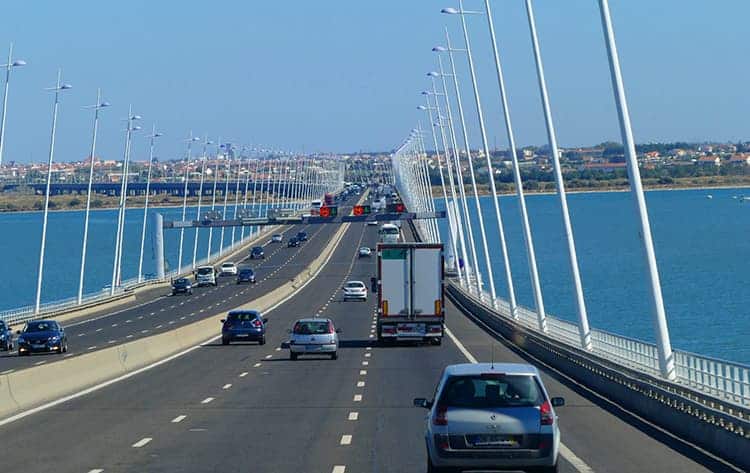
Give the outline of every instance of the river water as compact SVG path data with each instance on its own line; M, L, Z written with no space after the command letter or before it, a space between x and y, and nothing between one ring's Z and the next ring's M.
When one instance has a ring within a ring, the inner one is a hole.
M709 190L649 191L646 195L672 343L675 348L750 364L750 201L742 201L742 195L750 195L749 189L713 189ZM588 313L591 326L626 336L653 341L654 333L642 246L640 242L634 204L629 192L571 194L568 198ZM577 316L558 197L554 195L528 195L527 202L546 312L576 322ZM502 196L500 205L508 242L514 286L520 304L533 308L534 303L522 230L518 202L515 196ZM495 284L499 296L507 298L507 286L492 198L482 197L481 202L489 245ZM486 272L479 236L479 224L472 209L472 220L482 272ZM444 209L442 198L437 205ZM475 209L473 199L469 208Z

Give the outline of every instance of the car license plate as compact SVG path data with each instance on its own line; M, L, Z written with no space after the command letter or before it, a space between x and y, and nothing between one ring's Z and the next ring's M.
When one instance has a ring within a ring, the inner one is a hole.
M397 329L398 335L405 336L424 336L425 332L425 324L407 323L397 324Z
M32 348L35 349L41 349L46 348L46 346L42 344L32 344Z
M250 335L248 334L236 334L235 336L238 338L246 338Z
M320 345L306 345L306 350L309 351L320 351L322 348L322 346Z
M480 434L478 435L470 435L466 437L467 441L471 446L482 448L519 448L519 443L515 437L506 435L488 434Z

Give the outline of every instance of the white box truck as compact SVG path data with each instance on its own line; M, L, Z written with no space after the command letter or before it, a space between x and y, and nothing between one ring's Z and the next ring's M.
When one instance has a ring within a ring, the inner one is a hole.
M377 247L377 281L378 303L377 332L379 342L402 340L420 340L440 344L444 333L444 257L442 244L418 243L379 243Z

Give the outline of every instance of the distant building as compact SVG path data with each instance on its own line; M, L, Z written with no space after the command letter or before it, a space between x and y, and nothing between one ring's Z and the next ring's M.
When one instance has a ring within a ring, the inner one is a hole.
M728 159L728 164L733 165L738 165L742 166L746 165L750 165L750 153L738 153L733 155Z
M705 166L709 166L713 165L716 166L720 166L721 164L721 160L718 156L712 155L710 156L704 156L697 159L696 164Z

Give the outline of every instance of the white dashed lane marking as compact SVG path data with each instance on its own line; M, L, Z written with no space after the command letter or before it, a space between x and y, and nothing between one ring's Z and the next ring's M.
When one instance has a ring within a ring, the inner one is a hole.
M172 419L171 423L178 423L184 420L187 416L185 415L180 415Z
M360 394L356 394L355 396L354 394L353 401L356 402L361 402L362 400L362 395Z
M201 404L207 404L213 401L215 399L212 397L208 397L201 401Z
M340 442L340 445L351 445L352 441L352 435L342 435Z
M227 390L227 389L231 388L232 384L230 383L225 384L222 388L223 390Z
M146 445L153 440L152 439L152 438L147 437L140 440L132 445L133 448L140 448Z
M353 421L359 420L358 419L358 412L354 411L351 411L348 416L348 420Z

